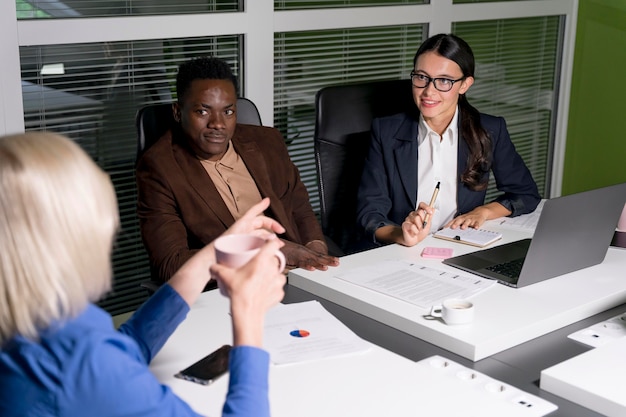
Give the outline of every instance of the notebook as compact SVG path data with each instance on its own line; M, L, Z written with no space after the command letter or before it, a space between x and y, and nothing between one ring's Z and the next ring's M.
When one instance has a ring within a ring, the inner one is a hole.
M445 259L443 263L487 278L494 279L503 284L517 288L522 287L601 263L604 259L626 200L626 183L552 199L546 201L537 224L533 238L513 242L467 254Z
M458 228L454 229L448 228L444 228L433 234L434 237L447 240L479 247L484 247L502 238L502 234L497 232L483 229L476 229L472 228L462 229Z

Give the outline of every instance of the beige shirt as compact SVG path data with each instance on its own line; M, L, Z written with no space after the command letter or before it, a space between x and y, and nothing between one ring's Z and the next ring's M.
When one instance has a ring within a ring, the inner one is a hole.
M254 180L250 174L242 159L238 155L231 143L229 143L227 151L220 160L216 161L201 160L202 165L210 177L221 196L224 202L236 221L243 216L250 207L259 202L262 198Z

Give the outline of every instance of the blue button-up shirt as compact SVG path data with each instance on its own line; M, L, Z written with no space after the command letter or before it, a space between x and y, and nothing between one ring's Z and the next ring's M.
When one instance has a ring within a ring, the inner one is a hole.
M168 387L161 384L149 370L148 364L189 311L188 304L168 285L164 285L116 332L113 327L110 316L95 305L89 305L84 312L74 319L51 327L41 332L39 342L17 337L5 344L0 353L0 415L4 417L15 416L92 416L198 416L195 412ZM268 387L269 354L255 347L237 347L231 350L229 392L224 408L224 416L269 416Z

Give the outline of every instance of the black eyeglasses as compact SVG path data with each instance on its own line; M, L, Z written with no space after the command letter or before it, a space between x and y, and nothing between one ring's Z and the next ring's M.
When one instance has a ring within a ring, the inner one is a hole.
M432 82L435 88L436 89L442 92L446 92L450 91L455 83L466 78L464 77L455 80L446 78L432 78L424 74L416 73L413 70L410 74L413 86L419 88L425 88Z

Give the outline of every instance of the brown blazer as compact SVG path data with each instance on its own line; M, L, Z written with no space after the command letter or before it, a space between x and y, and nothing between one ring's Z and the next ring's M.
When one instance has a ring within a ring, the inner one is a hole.
M151 266L161 280L166 281L199 249L212 241L234 223L234 219L202 165L188 148L181 132L177 129L168 132L146 151L138 162L136 172L138 191L138 213L143 241L149 255ZM240 155L256 184L262 197L270 197L270 206L266 214L282 224L287 231L281 237L300 244L305 244L313 240L324 240L322 230L310 204L307 190L301 180L297 167L292 163L282 136L278 130L273 128L237 124L232 141L235 150Z

